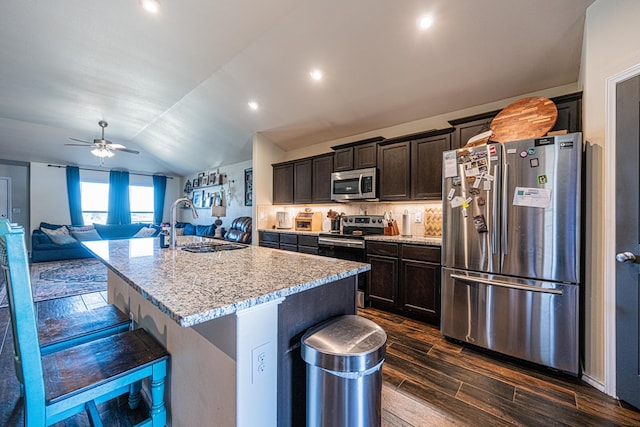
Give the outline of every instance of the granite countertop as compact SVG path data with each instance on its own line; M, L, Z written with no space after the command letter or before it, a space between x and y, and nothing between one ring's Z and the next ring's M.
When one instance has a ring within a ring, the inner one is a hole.
M365 236L365 241L378 241L400 243L406 243L413 244L426 245L441 246L443 240L439 237L408 236L397 235L393 236L372 235L370 236Z
M86 241L82 243L116 274L143 296L180 325L186 327L231 314L243 309L297 293L369 270L368 264L253 246L235 250L204 253L193 253L182 250L160 249L158 238L137 238L125 240ZM214 244L228 244L229 242L191 236L179 236L176 241L180 247L190 243L204 242Z

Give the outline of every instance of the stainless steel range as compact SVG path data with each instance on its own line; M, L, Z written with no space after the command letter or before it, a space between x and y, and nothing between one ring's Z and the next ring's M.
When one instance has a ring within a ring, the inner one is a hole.
M384 235L385 222L382 215L347 215L342 218L342 229L340 233L321 233L318 239L319 255L348 260L362 262L366 262L366 254L364 237L370 235ZM366 274L361 273L358 278L358 306L363 308L365 304Z

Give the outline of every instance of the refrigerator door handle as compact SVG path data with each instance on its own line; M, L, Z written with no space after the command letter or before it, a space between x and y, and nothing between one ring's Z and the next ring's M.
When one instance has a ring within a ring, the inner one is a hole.
M496 222L498 206L498 180L494 178L493 184L492 207L492 217L493 223L491 229L491 247L492 254L496 254L497 243L496 238L497 232L496 230L497 226ZM496 164L494 167L493 176L496 177L498 176L498 167Z
M456 274L451 274L452 278L464 281L484 284L489 285L528 291L562 295L564 290L558 289L542 288L534 286L528 285L517 284L506 282L486 279L475 277Z
M509 194L507 194L508 189L509 169L509 164L504 164L503 186L502 215L502 225L501 229L502 243L502 255L508 254L508 234L507 234L509 203Z

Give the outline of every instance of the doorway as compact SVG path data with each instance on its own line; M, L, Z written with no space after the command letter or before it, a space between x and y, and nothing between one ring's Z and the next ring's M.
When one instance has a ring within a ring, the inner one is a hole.
M11 210L12 212L11 203L11 177L0 177L0 219L9 219L11 222Z
M605 351L605 379L607 392L640 409L640 349L639 305L640 253L640 175L638 170L640 165L640 65L608 80L609 115L608 120L608 154L609 180L615 175L615 183L610 185L605 194L611 194L610 202L615 203L615 211L606 223L615 227L615 235L605 247L605 265L608 269L605 275Z

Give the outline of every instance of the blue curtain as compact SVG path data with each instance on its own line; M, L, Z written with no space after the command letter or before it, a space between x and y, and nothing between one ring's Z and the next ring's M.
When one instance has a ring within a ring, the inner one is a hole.
M109 178L109 198L107 224L131 224L131 218L129 194L129 173L125 171L117 171L111 170Z
M71 224L74 225L84 225L81 204L81 195L80 176L79 167L75 166L67 166L66 170L67 190L69 207Z
M165 202L166 180L167 180L166 176L154 175L153 174L154 199L154 224L159 225L162 223L164 203Z

